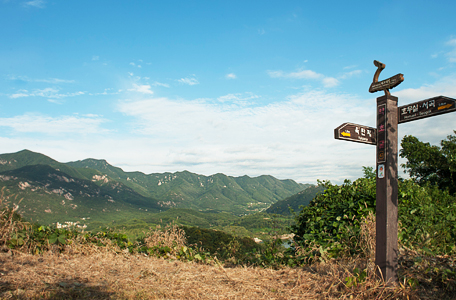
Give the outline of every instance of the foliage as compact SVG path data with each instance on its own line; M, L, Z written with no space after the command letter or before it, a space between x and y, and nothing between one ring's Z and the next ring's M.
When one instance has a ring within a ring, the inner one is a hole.
M253 250L254 249L259 247L251 238L240 238L221 231L206 229L195 227L182 227L187 237L188 244L196 247L197 248L202 248L211 254L223 259L233 257L240 260L242 254Z
M361 178L353 182L346 180L342 186L333 185L329 182L322 183L326 188L325 192L314 199L298 216L292 230L296 234L295 239L298 246L306 248L315 246L317 250L308 255L318 256L335 257L342 255L352 255L362 253L362 248L359 243L359 236L361 225L360 221L375 210L375 179ZM403 246L430 254L456 254L456 199L447 192L440 190L434 186L420 186L412 180L399 181L398 208L400 227L398 237Z
M324 193L317 195L313 201L306 207L302 211L296 218L296 223L291 228L295 236L294 240L301 248L318 247L308 255L315 256L326 256L329 258L338 256L342 252L349 254L354 254L358 251L357 244L355 237L359 236L361 218L366 216L375 210L375 179L360 178L352 183L347 179L342 186L332 185L329 181L319 182L325 189Z
M279 201L271 205L266 211L268 213L280 214L285 215L291 215L293 211L299 213L303 206L307 206L315 197L319 193L324 192L324 186L311 186L300 192L299 193Z
M399 220L401 225L398 237L402 244L407 247L428 254L456 254L456 197L452 196L446 191L442 191L438 187L429 185L421 186L416 183L412 180L406 180L399 183Z
M245 237L267 239L274 235L279 235L288 233L287 229L293 221L292 217L288 216L269 214L262 212L239 217L228 213L222 212L207 211L201 212L189 209L170 209L160 213L150 214L146 217L140 218L134 218L117 220L109 224L110 227L126 233L131 237L138 237L143 236L143 232L152 227L163 226L174 223L186 227L196 227L204 229L210 229L224 232L231 235L235 235L239 237ZM98 226L90 228L91 230L98 229L108 224L98 223Z
M407 159L406 163L402 165L412 178L416 179L420 184L424 184L428 183L433 185L437 185L440 189L449 189L451 194L456 194L456 136L450 134L446 140L441 140L441 147L422 142L415 137L410 135L404 137L401 143L401 147L400 156Z
M247 213L253 213L265 209L273 203L305 189L307 185L297 183L291 180L279 180L271 176L265 175L253 178L248 176L234 177L225 175L220 173L209 176L191 173L187 171L171 173L155 173L146 175L140 172L125 172L121 169L110 165L104 160L87 159L82 161L72 162L66 164L80 170L86 168L93 169L107 175L110 179L124 184L146 196L154 198L166 204L163 209L170 207L186 208L205 211L214 209L239 215Z
M441 190L436 186L428 185L420 186L413 179L399 181L398 205L399 230L398 234L400 249L399 258L401 285L413 287L421 286L426 290L431 288L439 291L444 298L454 294L456 290L456 273L453 269L456 255L456 198L447 191ZM296 262L323 261L328 262L335 258L352 260L356 257L364 257L373 264L373 256L375 247L375 221L373 217L375 209L375 179L361 178L353 182L346 181L340 186L325 182L321 183L327 187L324 193L315 198L296 218L296 224L291 228L296 235L294 239L296 244L291 250L294 254L291 258ZM351 275L345 277L344 283L348 288L357 289L366 285L365 280L374 273L369 265L355 266ZM368 224L363 220L369 220L374 226Z
M456 275L452 268L455 262L452 248L453 257L434 255L439 251L450 251L447 246L436 250L436 244L451 245L452 240L445 236L435 243L426 244L433 253L423 249L406 250L413 255L407 256L401 254L399 262L402 269L400 274L401 288L386 292L385 287L376 277L374 265L367 263L357 255L340 260L328 259L333 254L344 254L351 253L341 246L348 241L348 246L357 248L365 257L372 257L373 250L372 241L375 224L372 212L365 218L359 218L359 222L355 222L356 218L345 223L354 227L359 224L359 236L342 236L340 251L331 251L309 241L310 248L296 247L291 251L285 250L280 239L272 239L262 244L256 244L250 239L236 237L219 231L196 228L181 227L174 225L149 230L142 238L131 239L124 233L106 229L95 232L83 232L74 228L60 228L35 225L19 226L26 224L19 218L13 219L14 212L3 214L16 230L10 231L5 245L12 249L38 254L48 251L56 252L83 253L106 251L120 255L139 254L143 256L159 257L171 260L190 261L207 264L214 264L222 268L228 266L258 266L277 269L286 266L296 267L303 264L305 256L318 254L325 263L309 265L305 268L311 271L314 275L323 276L335 284L334 289L328 286L332 295L369 295L373 296L398 295L407 291L407 295L413 295L413 290L419 287L424 291L437 288L442 299L454 293L456 285ZM413 204L419 205L419 200L425 198L426 212L435 216L429 219L424 218L424 225L417 227L420 232L431 229L435 224L430 223L440 211L430 208L432 197L447 196L436 206L449 204L453 198L435 188L429 190L407 180L405 190L411 191L400 196ZM357 187L370 185L369 179L362 178L352 183L347 181L344 188L325 183L327 190L335 194L347 197L363 198ZM346 212L352 210L349 201L345 201ZM144 270L144 276L154 275L150 270ZM410 239L411 248L418 244L415 240ZM418 222L411 220L409 226L413 227ZM454 228L448 227L447 232L454 232ZM414 231L405 232L413 235ZM455 211L453 206L449 211Z
M364 178L371 179L375 179L376 177L376 173L373 167L369 167L363 166L363 170Z

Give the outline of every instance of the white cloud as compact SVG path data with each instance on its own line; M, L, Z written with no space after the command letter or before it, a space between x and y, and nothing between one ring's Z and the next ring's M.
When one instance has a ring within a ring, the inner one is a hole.
M73 83L76 81L74 80L68 80L55 78L52 78L48 79L36 79L33 81L38 82L51 83L55 84L64 83Z
M29 82L39 82L55 84L68 83L74 83L75 81L76 80L71 80L55 78L39 79L35 79L29 78L26 76L17 76L11 75L7 77L10 80L17 80Z
M112 90L114 89L110 88L105 88L103 92L93 93L89 93L87 94L92 96L95 95L114 95L118 94L123 90L119 90L116 92Z
M151 165L148 171L157 172L186 169L207 175L219 172L235 176L247 174L251 176L270 174L279 178L290 178L303 182L313 182L317 179L329 179L336 182L341 182L346 178L353 179L362 176L362 166L375 166L375 147L368 145L334 140L334 128L346 122L350 122L375 127L375 98L363 99L344 94L336 94L319 91L305 91L288 97L283 101L261 106L231 105L235 102L258 98L255 94L229 94L216 98L221 104L205 100L173 100L166 98L155 98L139 100L121 101L117 104L119 111L135 119L131 129L145 139L153 137L156 152L147 154L138 159L137 167L130 166L131 170L140 169L141 161L148 161ZM399 125L399 142L405 134L412 134L426 141L437 144L456 128L456 119L452 113L440 116ZM399 97L400 105L440 95L456 98L456 78L449 77L431 85L413 89L400 90L393 94Z
M153 92L150 85L143 85L133 84L133 88L132 89L128 89L128 91L132 91L144 94L153 94Z
M363 72L360 70L355 70L348 72L346 72L336 78L334 77L329 77L311 70L302 70L295 72L291 72L287 73L283 71L279 70L273 71L269 70L267 72L271 78L283 78L304 79L317 80L321 82L323 86L329 88L337 86L340 84L340 80L344 80L357 75L361 74ZM343 69L349 69L357 66L348 66Z
M450 38L447 42L446 44L451 46L455 46L456 48L456 38Z
M226 75L225 78L228 79L236 79L237 77L234 73L230 73Z
M335 87L335 86L339 85L340 81L335 78L331 77L326 77L324 78L323 78L322 82L325 88L326 87Z
M59 93L59 90L55 88L45 88L43 89L37 89L30 93L25 90L20 90L16 93L9 95L9 98L16 99L14 98L29 97L42 97L56 99L83 95L86 93L82 91L81 91L70 93Z
M456 75L453 75L442 78L438 81L432 84L425 85L418 88L411 88L399 90L394 89L390 90L393 95L399 97L400 102L399 106L404 105L409 102L422 100L442 95L447 97L456 98Z
M456 130L456 112L427 118L402 124L399 125L399 140L401 140L404 135L413 135L425 142L429 142L435 145L439 145L440 141L446 138L447 135L453 134L452 130ZM403 106L415 102L442 95L452 98L456 98L456 75L455 75L442 78L435 82L435 83L416 88L411 88L399 90L392 89L390 91L394 96L398 97L398 106ZM403 163L402 159L399 159L399 163Z
M324 75L315 72L311 70L302 70L302 71L286 73L282 71L268 71L269 76L273 78L278 78L282 77L287 78L308 79L320 79L324 78Z
M92 61L98 61L99 60L99 56L94 56L96 55L92 56Z
M18 151L25 148L43 153L61 161L75 160L90 157L104 158L127 171L141 171L146 173L186 171L209 175L219 172L234 176L269 174L281 179L290 178L298 181L315 183L316 179L328 179L339 184L346 178L352 179L362 176L362 166L373 166L375 162L375 146L334 140L334 129L346 121L375 127L375 98L361 99L346 94L326 93L322 91L304 91L287 97L281 101L264 105L245 106L232 104L239 101L252 101L260 96L251 93L229 94L214 99L180 100L152 97L118 101L117 110L129 117L129 123L120 123L124 133L114 135L101 127L106 121L101 116L93 115L52 117L40 115L26 115L0 119L0 127L12 129L14 134L0 135L1 153ZM399 125L399 140L405 134L412 134L427 142L436 144L456 128L454 113ZM426 98L426 92L430 96L443 95L456 98L456 78L449 78L421 88L400 90L393 94L400 97L400 105Z
M46 2L42 0L31 0L33 1L28 1L24 3L24 6L31 6L39 8L44 8Z
M62 104L62 101L54 99L48 99L48 103L49 102L56 104Z
M177 81L184 84L193 85L199 84L199 83L197 79L193 77L194 78L182 78Z
M263 174L270 174L279 178L289 178L303 182L314 182L318 179L328 179L340 183L346 178L353 179L362 176L362 166L375 166L375 147L367 145L334 140L334 129L346 121L375 127L375 99L359 99L349 95L309 91L289 96L286 100L263 106L236 106L230 105L240 99L259 97L252 94L230 94L217 98L223 105L217 105L212 102L203 100L173 100L166 98L155 98L139 100L125 100L118 103L119 111L135 119L131 128L139 137L135 138L131 137L131 146L146 143L145 149L155 149L151 151L140 151L134 160L129 160L128 166L130 170L142 170L148 172L160 172L185 170L208 175L219 172L235 176L244 175L255 176ZM456 126L456 119L448 114L437 120L417 121L426 122L427 126L410 127L409 123L400 126L399 140L405 134L414 134L425 139L433 136L437 142L446 137ZM144 165L144 161L148 162L148 166Z
M132 128L135 132L157 142L154 149L160 153L148 153L141 159L155 165L155 170L189 169L194 172L207 174L221 172L232 175L251 175L271 174L280 178L292 178L303 182L310 181L314 182L316 178L325 179L341 180L356 169L361 177L361 165L370 165L376 150L368 146L355 147L349 143L336 144L333 138L333 129L348 120L372 126L375 121L375 100L368 102L337 94L325 94L321 92L307 92L291 96L285 101L257 107L245 106L234 106L230 104L241 99L260 97L252 94L230 94L217 98L223 105L218 105L202 100L187 101L162 98L154 98L143 100L119 101L118 110L136 120ZM359 159L341 159L341 149ZM367 150L373 153L370 158L362 155Z
M129 65L130 65L134 67L141 68L143 67L139 64L134 62L130 62ZM142 62L144 61L140 59L137 61Z
M228 94L224 96L218 97L217 100L222 103L232 103L245 106L245 105L252 104L248 101L251 100L260 98L259 96L249 92L247 93L242 93L244 94L239 93L233 94Z
M170 87L170 85L165 83L161 83L156 81L154 82L150 85L155 86L162 86L168 88Z
M8 127L17 132L26 133L59 134L66 133L77 133L84 134L105 132L107 131L99 127L105 120L101 118L89 117L70 116L52 117L44 115L32 114L24 114L24 115L7 118L0 118L0 127Z
M338 85L340 81L335 78L331 77L327 77L322 74L316 72L311 70L303 70L295 72L286 73L280 70L276 71L270 71L272 70L268 71L267 70L268 75L273 78L282 78L305 79L319 80L324 86L325 87L334 87Z
M14 99L18 98L27 97L30 95L28 94L27 94L19 92L20 93L13 94L9 96L10 98Z
M352 70L354 71L347 72L343 74L338 78L341 79L346 79L350 78L354 76L360 75L363 72L360 70Z
M446 55L448 59L448 61L452 63L456 62L456 38L451 38L447 41L446 45L453 47L453 48L450 52L446 53Z

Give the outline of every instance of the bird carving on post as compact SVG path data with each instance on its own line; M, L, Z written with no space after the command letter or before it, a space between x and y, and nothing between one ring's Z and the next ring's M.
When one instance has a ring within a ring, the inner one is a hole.
M398 74L385 80L383 80L379 82L378 79L379 76L382 71L386 66L386 65L376 60L374 60L374 64L377 68L377 69L374 75L373 82L368 91L372 93L383 90L384 91L386 96L390 95L389 89L391 89L397 86L402 82L404 81L404 78L403 74Z

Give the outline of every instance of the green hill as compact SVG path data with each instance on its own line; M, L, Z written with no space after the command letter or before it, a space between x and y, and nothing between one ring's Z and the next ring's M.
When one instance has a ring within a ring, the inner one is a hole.
M290 215L290 207L293 211L298 212L302 210L301 206L307 206L315 197L319 193L323 192L326 189L322 186L312 186L296 194L285 199L279 201L270 206L266 211L268 213L278 214L285 215Z
M27 150L23 150L16 153L4 154L0 154L0 172L12 170L20 168L25 166L36 165L46 165L50 166L71 176L77 178L86 179L90 179L81 174L79 171L55 160L45 155Z
M248 176L232 177L220 173L209 176L200 175L186 171L171 173L154 173L147 175L140 172L125 172L121 169L111 165L104 160L87 159L82 161L70 162L65 165L77 168L79 172L84 174L84 170L96 169L104 176L120 182L133 189L142 195L158 199L163 207L188 208L204 211L213 210L228 212L240 215L248 214L264 210L272 204L303 190L310 185L296 183L292 180L279 180L271 176L265 175L253 178Z
M0 172L0 187L2 191L3 199L13 204L19 204L19 213L29 220L46 224L69 221L93 220L108 222L121 218L136 216L142 212L157 212L162 209L157 200L144 197L125 185L118 183L100 186L91 181L73 177L48 165L37 165L26 166L12 170ZM92 223L87 221L83 223Z
M146 224L160 224L164 219L168 221L180 216L182 224L190 226L213 227L221 228L232 225L235 220L229 216L241 216L253 214L264 210L276 202L306 189L309 185L296 183L292 180L279 180L271 176L265 175L253 178L248 176L236 177L228 176L220 173L209 176L195 174L187 171L171 173L160 173L146 174L139 172L125 172L120 168L112 166L104 160L88 159L81 161L66 163L60 163L45 155L26 150L20 152L0 155L0 187L7 198L16 202L21 199L20 212L25 218L45 224L68 221L79 221L84 220L86 224L97 227L109 224L119 226L123 222L134 227L142 227ZM161 212L159 221L153 213ZM169 208L174 208L173 212L165 213ZM135 220L132 225L128 220ZM235 226L245 227L240 224Z

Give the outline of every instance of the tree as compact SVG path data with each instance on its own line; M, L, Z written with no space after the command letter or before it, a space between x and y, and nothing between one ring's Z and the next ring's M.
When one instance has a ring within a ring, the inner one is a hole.
M441 141L441 147L419 141L416 137L410 135L404 137L401 143L400 157L408 159L406 163L401 165L409 174L413 178L420 184L424 184L428 183L433 185L437 185L440 189L448 189L451 194L456 194L456 136L449 135L446 140Z
M376 177L376 173L373 167L367 167L363 166L362 169L363 167L364 178L371 179L375 179Z

